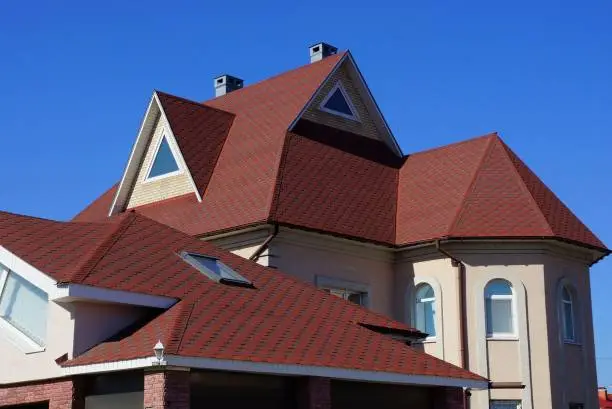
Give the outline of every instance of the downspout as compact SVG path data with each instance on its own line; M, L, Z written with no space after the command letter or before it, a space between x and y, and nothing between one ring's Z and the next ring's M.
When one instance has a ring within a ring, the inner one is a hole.
M435 240L435 246L437 251L451 260L452 266L457 267L458 300L460 313L459 317L460 329L460 347L461 367L469 371L469 359L467 330L467 310L466 301L467 297L466 274L466 267L464 263L442 248L440 244L440 240ZM469 396L471 396L470 391L466 389L464 397L464 408L469 409L470 405L470 401Z
M249 258L249 260L251 260L257 262L262 254L268 247L270 243L277 235L279 231L279 227L278 224L274 224L273 227L273 231Z

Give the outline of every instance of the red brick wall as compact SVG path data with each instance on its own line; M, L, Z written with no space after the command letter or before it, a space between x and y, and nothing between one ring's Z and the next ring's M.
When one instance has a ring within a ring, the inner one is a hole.
M64 379L46 381L45 383L31 384L24 384L13 386L0 386L0 407L3 406L25 404L49 401L49 409L84 409L84 396L82 388L78 379L75 380L66 378Z
M149 372L145 374L144 385L144 409L190 409L190 373L187 371L170 371L163 371Z

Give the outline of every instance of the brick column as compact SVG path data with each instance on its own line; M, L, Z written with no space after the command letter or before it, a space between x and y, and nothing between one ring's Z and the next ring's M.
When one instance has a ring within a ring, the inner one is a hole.
M145 372L144 385L144 409L190 409L190 375L189 371L181 370L173 370L167 369L165 370L149 371Z
M306 377L298 380L297 396L299 409L331 409L331 382L329 378L311 377Z
M464 392L462 388L441 387L434 390L434 409L464 409Z
M0 406L13 405L19 405L49 401L49 409L84 409L85 405L85 383L84 378L68 378L49 380L39 383L20 384L0 387Z

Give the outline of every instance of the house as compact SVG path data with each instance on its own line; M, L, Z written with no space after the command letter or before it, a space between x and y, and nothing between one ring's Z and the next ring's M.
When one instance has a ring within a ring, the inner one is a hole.
M416 405L425 408L462 408L464 388L488 388L488 380L406 345L425 335L415 329L320 290L289 275L245 259L131 211L102 222L59 222L0 212L0 352L0 407L16 407L64 409L228 407L295 408L369 407L396 408Z
M604 387L600 387L598 388L599 408L602 409L612 409L612 398L608 395L607 390L608 389Z
M490 388L466 388L466 403L471 408L595 408L597 404L589 267L611 252L495 133L422 152L404 155L350 52L342 52L322 42L309 47L309 64L249 86L236 76L223 75L214 79L215 98L201 103L156 91L151 98L121 179L74 218L74 223L104 223L132 212L318 287L339 298L355 303L428 334L412 346L491 381Z

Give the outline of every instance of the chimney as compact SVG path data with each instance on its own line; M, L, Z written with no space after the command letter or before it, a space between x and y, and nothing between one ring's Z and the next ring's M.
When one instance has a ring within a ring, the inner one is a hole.
M217 97L221 96L233 91L243 88L244 82L242 79L229 75L225 74L220 76L219 76L214 79L215 95Z
M322 59L338 53L338 48L326 43L322 42L313 45L309 47L310 61L311 63L322 60Z

